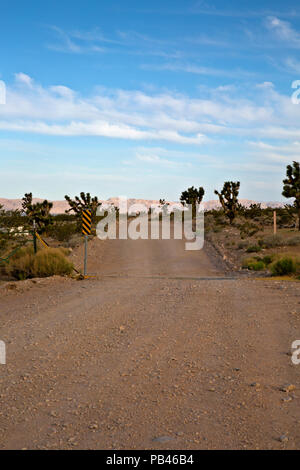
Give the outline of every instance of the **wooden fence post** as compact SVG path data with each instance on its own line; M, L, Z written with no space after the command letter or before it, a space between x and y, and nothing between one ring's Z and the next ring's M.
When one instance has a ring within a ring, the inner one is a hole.
M274 210L273 215L273 219L274 231L274 235L276 235L277 231L277 217L276 210Z

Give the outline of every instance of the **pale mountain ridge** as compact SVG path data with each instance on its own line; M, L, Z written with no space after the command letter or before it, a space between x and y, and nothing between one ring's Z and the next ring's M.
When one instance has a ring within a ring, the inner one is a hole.
M260 202L262 208L270 207L273 208L279 208L284 206L284 203L271 201L269 202L264 202L246 199L240 199L240 202L243 206L248 207L252 204ZM22 205L22 199L12 199L0 198L0 205L2 205L5 210L12 210L21 209ZM51 201L53 203L52 214L63 214L69 207L67 201L61 200ZM152 200L129 198L128 201L128 206L135 204L142 204L149 208L153 205L158 205L160 200ZM220 204L218 200L209 200L207 201L203 201L204 210L209 210L219 208ZM98 200L101 202L105 202L114 206L118 206L118 197L112 197L106 200ZM45 199L33 198L33 203L41 202ZM179 203L177 201L167 201L171 204Z

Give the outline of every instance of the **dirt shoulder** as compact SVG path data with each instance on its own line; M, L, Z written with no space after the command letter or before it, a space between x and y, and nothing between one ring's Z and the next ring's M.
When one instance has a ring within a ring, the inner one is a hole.
M212 214L207 214L206 219L205 236L208 244L212 246L218 255L223 261L229 270L245 275L257 277L258 276L271 276L271 264L284 257L295 260L297 267L294 277L297 280L300 260L300 234L298 230L294 228L278 228L276 234L273 233L273 227L269 225L263 226L261 222L250 222L238 217L235 221L233 225L229 225L224 218L218 219L214 219ZM251 228L247 234L242 230L248 223Z

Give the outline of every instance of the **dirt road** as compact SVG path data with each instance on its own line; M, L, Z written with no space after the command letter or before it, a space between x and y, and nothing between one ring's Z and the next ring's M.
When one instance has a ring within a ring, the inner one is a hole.
M87 448L100 449L255 449L300 448L300 366L293 365L289 354L292 341L300 338L300 283L236 278L224 269L208 251L186 252L182 241L114 241L102 242L96 239L90 245L89 271L98 276L84 281L55 278L4 285L0 289L0 339L7 343L7 364L0 367L0 448L5 449ZM294 385L297 390L287 393L279 389L286 383ZM83 254L79 252L73 255L79 264Z

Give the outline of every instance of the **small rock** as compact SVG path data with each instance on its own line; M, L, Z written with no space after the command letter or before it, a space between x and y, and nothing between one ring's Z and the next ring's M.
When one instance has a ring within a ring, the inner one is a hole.
M158 442L162 443L167 442L173 439L172 437L168 436L160 436L155 438L154 437L153 442Z
M16 290L17 288L16 284L8 284L7 286L6 284L6 288L9 290Z
M251 387L254 387L259 388L260 387L260 383L256 382L252 382L254 383L251 383Z
M295 390L296 389L295 385L291 384L286 384L280 388L280 391L286 392L287 393Z
M95 430L99 429L99 427L97 423L93 423L89 425L89 429Z
M282 435L279 437L279 441L282 442L287 442L288 441L288 437L286 435Z
M285 397L281 399L282 401L286 403L292 401L292 399L289 395L288 397Z

